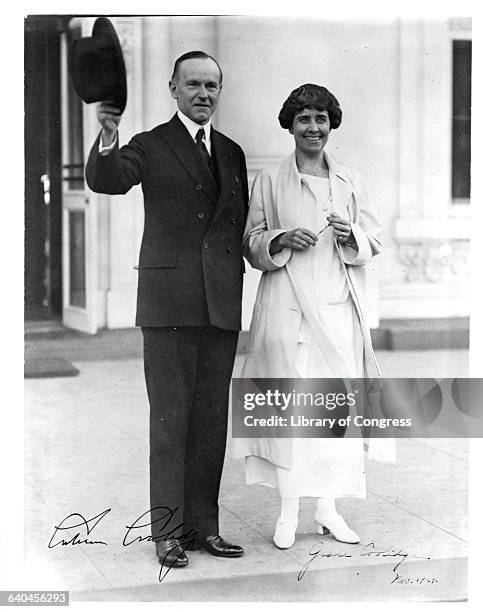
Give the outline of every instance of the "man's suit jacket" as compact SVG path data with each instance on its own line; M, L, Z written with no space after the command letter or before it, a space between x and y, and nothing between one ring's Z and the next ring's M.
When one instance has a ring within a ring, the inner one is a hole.
M134 185L141 183L144 195L145 221L139 261L139 274L136 325L148 327L213 325L227 330L240 330L242 283L244 268L241 245L248 204L247 174L244 153L237 144L212 128L211 140L219 185L208 168L186 128L176 114L169 122L134 136L128 144L119 149L117 145L107 156L98 154L99 136L92 148L86 168L87 183L93 191L110 194L124 194Z

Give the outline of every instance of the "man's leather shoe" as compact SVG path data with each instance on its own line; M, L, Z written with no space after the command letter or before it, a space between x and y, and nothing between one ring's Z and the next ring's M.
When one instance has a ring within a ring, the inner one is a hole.
M244 554L243 548L239 546L226 541L218 534L205 537L195 544L194 549L204 549L213 556L233 558L239 557Z
M169 538L169 539L156 542L156 553L159 561L163 566L172 567L185 567L188 563L188 558L180 544L180 542L175 538Z

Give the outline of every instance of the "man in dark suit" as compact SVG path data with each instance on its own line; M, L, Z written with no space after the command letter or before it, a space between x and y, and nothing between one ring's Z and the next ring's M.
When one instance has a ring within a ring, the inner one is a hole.
M86 169L87 183L93 191L111 194L124 194L134 185L141 183L144 195L145 223L140 254L136 324L143 329L145 375L150 408L150 473L151 533L160 563L174 567L188 565L185 549L203 548L215 556L237 557L243 554L243 548L225 541L219 534L218 515L218 495L226 441L228 395L241 319L243 264L241 242L247 210L248 194L245 157L238 145L211 127L211 117L216 108L222 85L222 71L214 59L203 52L195 51L183 55L176 62L169 86L172 97L177 101L178 111L170 121L133 137L128 145L118 148L117 128L120 120L119 111L108 102L98 104L98 117L102 130L91 151Z

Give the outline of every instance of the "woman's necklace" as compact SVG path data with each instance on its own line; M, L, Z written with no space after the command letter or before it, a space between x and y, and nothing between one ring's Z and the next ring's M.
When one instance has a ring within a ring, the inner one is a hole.
M329 187L328 196L326 201L323 205L322 208L324 212L326 215L326 211L330 211L332 214L332 193L330 184L330 180L329 183ZM317 235L319 235L325 231L329 226L331 224L327 223L318 233Z
M320 177L327 177L327 173L322 168L314 169L309 169L302 167L298 166L298 168L299 172L305 174Z
M328 171L326 168L322 168L319 164L317 167L310 167L310 168L302 166L302 165L297 163L297 167L300 173L302 173L310 175L324 178L328 177Z
M323 178L328 178L328 170L319 167L318 169L307 169L297 164L297 167L300 173ZM328 182L328 192L326 200L322 203L321 207L325 215L327 210L328 211L332 212L332 193L331 189L330 180ZM321 234L331 225L327 222L322 229L317 232L317 236ZM324 173L327 172L327 174ZM320 207L320 201L319 204Z

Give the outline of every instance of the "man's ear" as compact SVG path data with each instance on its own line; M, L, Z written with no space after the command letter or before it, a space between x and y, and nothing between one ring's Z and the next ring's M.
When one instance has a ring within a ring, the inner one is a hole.
M288 129L289 133L293 135L293 131L292 127L289 127Z
M170 80L169 83L169 88L171 95L173 99L177 99L176 83L172 80Z

